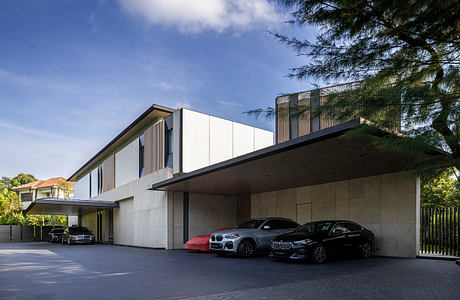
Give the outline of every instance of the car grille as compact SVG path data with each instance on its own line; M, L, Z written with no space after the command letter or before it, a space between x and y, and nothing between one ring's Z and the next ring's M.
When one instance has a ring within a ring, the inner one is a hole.
M220 235L216 235L216 240L218 241L222 241L223 238L222 235L218 234Z
M273 242L272 243L272 248L278 250L286 250L292 248L292 243L290 242L279 242L275 241Z

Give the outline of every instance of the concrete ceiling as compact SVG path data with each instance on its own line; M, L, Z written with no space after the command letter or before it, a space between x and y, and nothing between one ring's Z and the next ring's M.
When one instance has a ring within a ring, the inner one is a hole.
M47 198L48 199L38 199L31 203L25 211L26 214L31 215L68 215L73 216L84 215L96 212L102 209L110 208L119 207L118 203L114 202L106 201L100 201L82 200L72 199L68 200Z
M383 152L373 146L369 137L365 138L345 138L341 135L355 123L348 123L334 128L322 130L309 135L264 149L164 181L152 186L154 190L216 194L239 195L264 192L325 183L413 169L415 163L427 157L426 155L413 155Z

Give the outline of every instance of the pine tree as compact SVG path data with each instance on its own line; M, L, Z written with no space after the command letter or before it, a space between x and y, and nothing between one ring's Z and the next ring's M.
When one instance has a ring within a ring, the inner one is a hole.
M290 24L302 26L311 25L319 28L315 41L303 40L278 33L273 34L281 42L295 49L298 54L306 58L306 64L292 69L288 76L302 80L312 80L322 83L339 83L354 82L353 87L329 95L328 101L313 113L318 114L328 114L337 119L345 121L358 116L369 120L372 125L362 125L350 131L349 135L376 133L381 129L388 128L396 121L401 120L400 135L390 134L380 134L374 140L377 146L388 151L432 151L438 149L445 151L445 155L438 155L435 159L421 163L417 168L424 169L442 166L454 166L460 171L460 88L460 5L458 0L409 0L403 1L377 0L284 0L279 2L294 10ZM270 115L277 109L251 111L256 114L264 112ZM298 107L295 111L302 113L310 108Z

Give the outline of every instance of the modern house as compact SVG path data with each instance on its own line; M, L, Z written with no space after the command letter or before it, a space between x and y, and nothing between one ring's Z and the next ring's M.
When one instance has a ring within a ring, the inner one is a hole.
M372 230L376 236L377 255L407 257L414 257L418 254L420 185L418 176L412 171L414 164L430 155L413 155L383 152L376 148L369 137L343 138L344 132L366 120L358 119L340 123L325 116L309 115L305 118L276 116L276 144L271 132L183 108L175 110L157 105L153 105L68 179L75 182L75 199L71 202L50 204L38 201L28 212L57 213L70 210L79 215L79 223L98 232L98 241L111 241L115 244L170 249L182 248L189 238L201 234L207 234L219 228L235 226L248 218L275 216L291 218L301 223L324 219L346 219L358 222ZM311 106L321 105L328 88L318 91L304 92L278 97L275 104L289 109L290 105L306 103Z

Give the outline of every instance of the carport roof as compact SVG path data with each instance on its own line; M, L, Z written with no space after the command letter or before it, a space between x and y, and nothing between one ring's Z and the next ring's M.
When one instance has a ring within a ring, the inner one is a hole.
M117 202L105 201L91 200L69 199L43 198L41 199L37 199L31 203L27 209L23 212L26 214L43 215L43 214L50 215L72 215L70 216L84 215L96 212L101 209L119 207Z
M280 144L275 145L166 180L152 185L152 190L232 195L240 195L264 192L332 182L414 169L415 164L431 156L427 154L410 154L383 152L373 145L370 136L357 138L342 138L343 133L360 123L360 119L347 122L312 133Z

